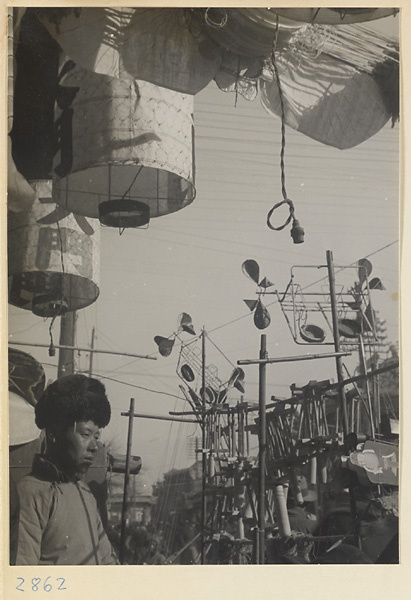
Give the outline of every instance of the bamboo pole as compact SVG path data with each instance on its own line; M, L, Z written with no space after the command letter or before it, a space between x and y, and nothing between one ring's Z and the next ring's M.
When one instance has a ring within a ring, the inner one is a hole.
M309 354L294 356L272 358L258 359L250 359L238 360L237 363L239 365L266 364L271 364L285 362L290 362L310 360L318 359L323 358L332 358L334 357L339 358L343 356L347 356L351 355L351 352L342 352L338 351L340 352L331 353Z
M126 453L126 460L124 480L124 488L122 509L121 526L120 546L119 557L120 563L124 565L125 551L126 529L127 508L128 498L128 492L130 469L130 463L132 442L133 430L133 423L135 399L131 397L130 402L130 406L128 414L129 419L128 428L127 448Z
M76 311L71 311L60 318L60 346L63 346L59 349L58 370L58 378L69 375L72 375L75 371L74 347L75 343L76 320L77 316Z
M369 383L368 379L364 376L364 383L365 391L370 420L371 435L371 439L375 439L375 429L374 414L373 407L371 399ZM366 366L365 353L363 341L362 334L359 334L359 349L360 367L361 373L363 377L366 372Z
M266 481L266 449L267 443L266 420L266 362L267 357L266 344L266 334L261 334L260 357L261 362L259 366L259 450L258 473L258 529L257 533L258 543L258 564L264 564L265 560L265 503Z
M93 326L92 331L91 341L90 350L91 350L89 358L89 377L91 378L93 374L93 359L94 355L93 351L94 349L95 333L95 329Z
M80 351L105 354L123 356L153 360L157 360L156 357L151 356L147 355L140 355L128 353L112 351L96 349L95 348L79 347L72 345L60 344L53 346L57 349L64 349L76 351ZM9 345L25 346L36 347L40 347L49 348L50 344L36 343L9 341Z
M207 506L206 492L207 480L207 465L206 444L207 440L206 421L206 403L205 396L206 398L205 389L206 385L205 378L205 368L206 352L205 338L206 334L203 327L202 336L202 388L203 392L202 397L202 492L201 515L201 564L204 565L206 560L205 537L206 518Z
M326 255L327 257L327 262L329 281L330 296L332 313L332 319L334 342L335 353L340 354L340 342L335 291L335 278L332 251L327 251ZM342 410L342 420L344 437L346 437L348 433L348 421L347 404L344 386L342 384L339 388L340 405ZM342 366L341 356L336 356L336 362L337 378L340 385L344 381Z
M134 417L152 419L158 420L173 421L191 423L198 423L198 421L194 419L187 419L171 417L142 413L134 413L133 416ZM121 416L129 416L129 412L123 412L122 411Z
M331 302L334 343L335 352L340 353L340 345L337 310L335 292L335 278L332 251L326 251L329 280L330 298ZM345 451L348 452L347 442L348 430L348 421L347 402L345 393L343 371L341 356L336 356L336 363L337 377L339 385L338 389L339 393L340 406L342 415L342 426L344 438ZM358 529L355 524L357 523L357 510L354 490L351 482L348 486L349 490L350 506L352 522L355 529L354 533L356 540L356 545L360 548L360 539L358 533Z

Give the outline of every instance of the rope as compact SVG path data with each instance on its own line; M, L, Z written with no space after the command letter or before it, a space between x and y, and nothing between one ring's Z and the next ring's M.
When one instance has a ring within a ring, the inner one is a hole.
M290 222L295 220L294 211L294 203L288 198L285 185L285 163L284 159L285 151L285 118L284 101L281 83L276 60L276 51L278 36L279 25L278 16L277 16L275 36L273 44L273 48L271 56L271 60L277 84L280 102L281 112L281 146L280 159L281 181L281 185L283 200L274 205L267 215L267 226L272 230L279 231L285 228ZM272 225L270 220L275 210L286 203L289 208L289 215L284 224L278 227Z
M286 198L284 200L274 205L267 215L267 226L272 230L278 231L282 230L290 223L292 219L295 219L294 214L294 206L292 201ZM278 227L275 227L271 224L270 219L272 215L276 209L286 203L289 207L289 215L287 219L284 224Z

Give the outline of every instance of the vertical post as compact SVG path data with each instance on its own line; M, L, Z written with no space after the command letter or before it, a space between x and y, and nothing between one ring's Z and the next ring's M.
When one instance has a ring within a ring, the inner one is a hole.
M373 392L375 411L376 416L375 423L376 433L380 433L381 415L381 405L380 386L379 382L380 378L377 374L373 379ZM372 364L372 370L378 370L378 357Z
M242 407L238 409L238 453L239 457L244 458L245 454L244 433L244 411ZM243 398L241 401L242 401L243 404Z
M265 554L265 499L266 477L266 363L263 362L259 364L259 454L258 477L258 551L257 556L258 564L264 564ZM266 345L266 335L262 333L261 337L260 354L259 358L263 360L267 358Z
M60 317L60 345L75 347L75 344L76 312L77 311L71 311ZM58 378L68 375L72 375L75 369L74 358L74 349L60 348L59 350L58 373Z
M335 278L332 252L328 250L326 254L327 258L327 262L329 282L330 296L333 328L334 346L336 354L340 352L340 342L335 290ZM340 404L342 411L342 422L344 437L345 439L349 431L348 422L347 404L344 386L340 385L339 388L339 394ZM343 382L342 356L336 356L336 366L338 382L340 384Z
M94 351L95 332L95 328L93 326L92 330L91 343L90 349L91 349L89 361L89 376L91 379L93 372L93 358L94 354L93 349Z
M206 358L205 335L205 330L203 327L202 336L202 391L203 389L202 397L202 492L201 515L201 564L204 565L206 557L205 544L206 513L207 511L206 491L207 479L207 466L206 443L207 439L206 424L206 399L205 389L206 385L205 376L205 362Z
M130 401L128 430L126 458L124 481L124 486L122 510L121 523L121 531L120 544L119 559L121 564L124 564L125 546L126 522L127 514L128 492L130 469L130 462L132 442L133 428L134 411L135 399L131 397Z
M279 530L281 537L287 537L291 535L291 530L286 501L285 490L283 484L277 484L275 487L275 503L276 511L278 522Z
M326 251L327 261L332 316L334 343L335 352L340 353L340 342L338 324L338 320L335 290L335 278L332 251ZM344 381L342 366L342 356L336 356L336 367L339 386L339 397L342 416L342 427L344 436L345 452L349 451L346 445L348 432L348 417L347 404L344 386L340 384ZM350 482L349 486L350 508L352 521L355 525L357 517L356 501L352 484ZM356 525L354 533L357 546L361 545Z
M238 427L237 438L237 454L241 465L244 465L244 455L245 457L244 448L244 410L242 406L240 407L238 403L237 404ZM239 539L245 539L245 533L243 517L241 515L238 521L238 535ZM242 492L242 497L244 497L244 505L245 503L245 488L243 485ZM243 404L243 396L241 396L241 404Z
M363 376L364 374L364 384L366 395L370 419L371 437L374 441L375 437L375 430L374 419L375 419L373 407L371 400L370 390L368 378L365 377L366 371L366 363L364 346L362 334L359 334L359 347L360 367L360 371Z

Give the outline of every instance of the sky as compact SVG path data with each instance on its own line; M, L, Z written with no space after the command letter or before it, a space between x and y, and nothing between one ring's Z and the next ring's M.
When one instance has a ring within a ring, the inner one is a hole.
M296 270L304 285L318 281L327 273L314 267L326 264L326 251L331 249L336 267L352 265L367 255L373 266L373 275L381 278L386 290L372 292L372 304L386 321L388 338L395 343L398 339L399 190L399 124L392 128L390 123L370 139L349 151L328 147L286 127L285 168L287 195L294 201L297 217L306 231L304 244L293 245L289 227L280 232L268 230L266 219L269 209L282 199L280 173L281 122L265 112L258 97L253 103L223 92L212 83L194 98L196 200L182 211L152 220L147 229L127 230L120 236L118 230L101 227L100 297L92 306L77 312L77 346L89 347L94 326L96 334L95 347L99 349L153 356L156 360L94 354L93 374L105 383L112 408L112 419L102 438L118 452L125 453L128 419L120 414L128 409L131 397L135 398L135 412L162 415L189 409L178 387L181 382L176 373L178 361L178 343L169 358L160 357L153 337L159 335L167 337L176 331L178 314L185 312L191 316L197 334L207 331L206 364L217 366L221 380L227 380L237 361L258 357L261 336L243 299L256 299L256 285L242 273L241 264L248 259L258 260L261 274L274 283L273 290L285 291L293 265L312 266ZM201 434L197 425L135 418L132 453L143 457L142 479L148 487L170 469L184 467L195 460L189 442ZM287 397L291 383L303 385L314 379L336 379L334 359L268 365L266 394ZM273 320L265 332L269 358L333 350L329 347L296 345L274 295L264 298ZM29 312L9 306L9 341L49 344L49 321L36 317ZM258 402L258 367L246 366L244 401ZM16 347L32 353L44 366L49 380L56 378L56 358L48 357L47 349ZM76 356L76 369L87 373L90 354L82 352ZM233 390L229 397L230 404L240 400L240 392ZM355 355L345 361L352 372L358 360ZM397 25L392 18L386 28L393 31ZM57 322L53 329L55 342L59 339ZM324 290L325 280L312 288Z

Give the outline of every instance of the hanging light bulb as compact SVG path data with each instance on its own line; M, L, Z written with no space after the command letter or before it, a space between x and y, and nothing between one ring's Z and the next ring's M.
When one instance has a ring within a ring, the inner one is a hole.
M294 244L304 243L304 230L300 223L297 219L293 219L293 224L291 230L291 235Z

